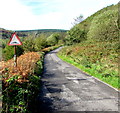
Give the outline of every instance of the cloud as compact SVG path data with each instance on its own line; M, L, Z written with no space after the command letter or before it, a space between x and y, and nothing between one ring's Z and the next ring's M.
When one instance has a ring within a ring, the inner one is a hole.
M29 29L51 29L49 28L58 29L70 29L72 26L71 22L73 22L74 18L78 17L81 14L83 14L84 18L88 17L89 16L98 10L102 9L102 8L112 4L114 3L118 3L120 1L118 0L105 0L107 1L101 0L33 0L0 0L0 12L1 16L0 21L0 27L13 30L19 30L24 29L22 30Z
M32 20L35 21L36 19L31 13L30 9L29 8L24 6L25 5L21 5L18 1L14 0L8 1L10 0L3 0L0 5L0 14L2 15L0 19L0 27L4 27L10 29L8 28L13 29L19 29L23 28L27 26L29 29L30 23L32 23L31 19Z
M29 29L44 29L51 28L55 29L59 28L63 29L64 27L65 29L68 28L63 25L66 25L62 22L64 22L64 13L62 13L56 10L57 11L53 11L54 8L55 10L55 4L57 3L52 4L52 6L48 6L52 3L49 4L49 2L43 2L42 6L41 4L37 5L39 6L38 9L41 10L41 9L44 10L43 7L43 6L47 6L45 7L46 13L41 13L36 15L33 11L34 11L33 8L37 6L34 4L30 6L27 6L33 1L29 2L29 1L24 4L23 4L19 1L15 0L11 0L11 1L4 0L4 2L3 0L1 5L0 3L0 14L3 16L0 19L0 27L2 27L8 29L14 30ZM7 9L4 7L5 5L7 8Z

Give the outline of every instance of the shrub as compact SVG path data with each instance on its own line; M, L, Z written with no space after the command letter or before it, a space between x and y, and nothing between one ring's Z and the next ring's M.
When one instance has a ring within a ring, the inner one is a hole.
M30 82L24 82L20 83L17 81L15 81L19 78L18 77L17 75L12 77L7 80L7 85L8 83L7 88L6 86L5 88L3 84L3 105L2 113L17 113L15 112L22 113L27 113L34 112L35 110L36 101L36 97L38 96L40 84L40 78L38 76L32 75L28 77L29 81Z
M43 65L43 59L44 53L30 52L29 52L22 55L19 57L18 58L17 67L14 67L13 60L13 59L3 63L3 66L0 70L1 73L3 77L3 98L3 106L2 113L17 113L15 112L22 113L32 113L36 112L37 113L37 97L39 93L40 83L40 76L38 76L42 73ZM55 46L47 48L45 52L52 50L59 47L60 46Z
M35 41L35 47L36 51L40 51L41 49L45 48L47 44L46 39L44 35L41 36L36 38Z
M71 30L67 32L68 34L65 39L66 45L71 45L76 43L80 43L82 41L86 40L86 34L85 30L80 30L76 25L75 27L71 29Z
M57 46L48 47L41 50L41 52L47 53L50 52L50 51L55 49L63 45L55 45Z
M3 78L3 82L2 86L3 90L3 107L2 112L5 113L16 113L14 112L23 113L34 112L36 107L36 97L38 96L40 84L40 77L38 75L42 72L42 68L43 54L39 54L34 52L31 52L27 53L18 57L18 64L16 68L13 65L13 59L10 60L4 63L2 68L0 70L2 74ZM38 67L39 69L41 71L38 71ZM41 57L41 61L40 59ZM35 73L36 75L34 75ZM38 61L40 62L37 62Z
M59 35L60 34L53 34L49 36L46 41L47 41L47 46L53 46L57 44L58 43Z
M7 45L3 50L3 56L4 60L8 60L12 58L13 58L14 54L14 47L13 46L9 46ZM17 46L16 53L17 56L21 56L19 55L23 54L24 51L22 47L21 46Z
M35 43L33 38L29 37L28 39L27 37L25 41L24 39L23 45L24 46L22 46L25 52L34 52L35 50Z

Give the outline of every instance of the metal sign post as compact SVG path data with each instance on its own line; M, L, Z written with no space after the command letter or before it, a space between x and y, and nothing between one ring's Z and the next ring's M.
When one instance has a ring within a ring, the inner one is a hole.
M17 67L17 55L16 51L17 47L16 45L22 45L22 43L19 38L16 34L17 33L13 33L11 38L10 39L9 43L7 44L10 46L14 46L14 67Z
M14 47L14 67L17 67L17 59L16 48L16 44Z

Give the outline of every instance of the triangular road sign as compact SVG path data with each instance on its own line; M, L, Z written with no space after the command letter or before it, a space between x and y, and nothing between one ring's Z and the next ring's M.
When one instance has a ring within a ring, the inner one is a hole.
M13 33L11 38L8 44L9 46L16 45L22 45L22 43L19 38L16 34L17 33Z

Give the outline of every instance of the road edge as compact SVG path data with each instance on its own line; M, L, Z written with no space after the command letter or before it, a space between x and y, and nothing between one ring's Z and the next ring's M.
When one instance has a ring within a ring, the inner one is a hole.
M62 48L59 49L58 47L57 49L54 49L57 50L55 54L56 54L57 57L64 62L75 67L76 68L81 71L81 72L89 76L90 76L96 80L108 86L109 87L115 90L115 91L117 91L118 93L120 93L120 90L117 89L117 88L115 88L107 83L106 83L105 82L87 73L88 73L78 68L78 67L75 66L75 65L73 65L63 60L60 57L58 57L57 53L59 52L60 49L62 49ZM58 50L57 50L58 49Z

